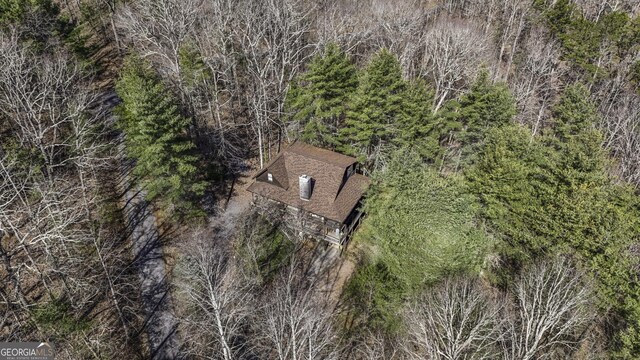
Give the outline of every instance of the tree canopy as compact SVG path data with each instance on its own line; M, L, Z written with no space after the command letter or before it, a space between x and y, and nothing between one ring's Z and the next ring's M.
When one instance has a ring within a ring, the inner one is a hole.
M189 119L181 114L175 101L149 65L133 55L127 59L116 87L122 102L118 110L120 117L120 126L126 134L127 154L136 161L133 173L142 179L148 199L160 199L167 204L182 206L194 201L204 192L205 183L199 180L198 158L193 151L195 146L188 136Z
M398 302L426 286L433 285L445 277L458 274L475 274L479 272L486 256L492 247L492 240L475 226L477 207L474 196L467 189L463 178L458 176L442 176L428 166L423 164L419 155L406 149L396 152L385 170L375 173L376 184L364 208L368 215L355 241L369 249L371 269L357 276L384 276L380 271L396 279L397 287L375 286L373 290L382 292L374 296L384 299L397 299L382 303L378 302L370 305L383 307L370 310L381 312L380 318L391 319L393 311L399 306ZM386 324L393 327L393 323Z
M637 196L630 187L617 184L607 174L608 157L601 147L601 134L594 129L595 111L581 85L575 85L568 88L554 108L554 131L550 135L533 138L529 130L514 125L491 130L477 163L467 174L471 189L481 198L482 213L498 236L504 241L500 246L506 262L517 266L556 253L575 253L593 277L603 309L612 307L621 313L628 314L628 329L620 341L636 336L638 324L636 295L639 284L634 270L639 262L631 256L629 249L637 243L640 218ZM500 281L508 281L509 273L503 273Z
M339 128L344 120L350 99L357 85L357 70L346 55L336 44L330 43L326 47L323 53L315 57L311 62L308 70L296 80L289 91L286 104L292 120L297 123L296 129L301 130L301 140L314 145L332 148L338 144L336 137Z
M384 49L374 56L360 75L357 89L351 101L344 127L340 130L339 137L340 145L339 149L347 154L356 155L367 164L373 163L381 148L389 145L391 139L394 132L393 129L404 115L405 93L407 86L403 79L400 64L396 57L388 51Z

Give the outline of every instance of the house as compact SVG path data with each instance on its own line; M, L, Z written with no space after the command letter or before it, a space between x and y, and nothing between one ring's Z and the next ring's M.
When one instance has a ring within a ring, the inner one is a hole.
M273 213L279 209L283 211L287 225L302 234L327 241L339 246L343 246L349 234L358 223L362 214L360 210L361 200L370 182L369 178L357 172L358 164L355 158L299 142L295 142L282 151L254 176L254 182L247 188L253 195L253 203L264 212Z

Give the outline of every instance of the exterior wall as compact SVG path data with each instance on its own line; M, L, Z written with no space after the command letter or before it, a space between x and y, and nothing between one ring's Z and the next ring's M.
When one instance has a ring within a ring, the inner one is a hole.
M272 216L283 219L287 226L295 231L320 240L324 240L336 245L340 246L344 245L349 234L356 226L360 218L361 214L357 207L343 224L309 212L302 211L298 208L281 203L277 201L253 194L253 205L264 215L268 217Z

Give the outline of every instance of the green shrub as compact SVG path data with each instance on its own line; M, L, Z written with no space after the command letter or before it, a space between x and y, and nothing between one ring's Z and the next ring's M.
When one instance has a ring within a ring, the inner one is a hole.
M90 324L86 319L77 319L72 315L70 313L70 304L65 299L54 299L49 302L39 305L32 311L32 315L35 322L40 326L55 333L62 338L66 337L73 333L84 330L89 328Z
M343 296L349 306L350 330L361 332L360 326L364 326L370 329L381 329L389 333L394 333L402 326L399 315L405 294L405 283L391 272L384 262L378 261L374 263L363 263L349 281L345 289Z
M443 176L426 166L420 164L418 159L409 153L401 151L386 170L376 175L378 183L366 205L367 217L357 238L368 246L376 257L385 263L391 272L407 284L408 289L416 290L426 284L432 284L449 275L467 272L477 272L481 269L484 259L492 244L491 240L476 226L475 217L478 208L474 197L468 192L463 178L458 176Z

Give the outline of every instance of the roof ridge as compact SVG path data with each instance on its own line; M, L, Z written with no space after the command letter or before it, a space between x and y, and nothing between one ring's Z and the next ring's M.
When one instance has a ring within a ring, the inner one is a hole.
M356 158L333 151L301 142L296 140L282 152L290 152L301 156L310 158L324 163L343 168L345 168L352 164L357 162Z

